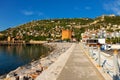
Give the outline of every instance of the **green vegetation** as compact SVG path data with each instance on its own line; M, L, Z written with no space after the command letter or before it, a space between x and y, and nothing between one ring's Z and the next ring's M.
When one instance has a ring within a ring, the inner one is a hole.
M112 17L105 16L105 21L104 22L108 24L109 23L113 24L117 24L120 25L120 16Z
M113 44L120 43L120 37L111 37L113 38L108 38L106 39L106 43L110 43L108 44L112 43Z
M65 39L62 41L70 42L70 39Z
M7 36L0 36L0 40L6 40L7 38Z
M107 28L108 24L110 27L111 28L105 29L109 32L113 32L115 30L111 29L115 26L112 25L120 25L120 16L112 16L114 17L109 16L105 16L103 21L102 19L101 21L102 17L94 18L96 19L84 18L79 18L63 19L54 19L42 20L32 21L28 23L18 26L14 28L8 28L8 29L1 32L1 33L5 35L3 36L2 37L1 35L0 40L6 40L8 35L9 36L10 36L16 39L17 40L23 40L27 41L34 40L47 40L48 38L51 39L55 40L56 39L61 39L61 33L62 29L68 29L72 30L74 34L72 34L72 37L79 41L81 38L81 32L82 34L85 30L90 29L90 30L94 29L97 30L95 29L100 29L101 27L101 26L105 28ZM116 31L120 31L120 29L116 29ZM95 23L93 22L98 21Z
M94 20L93 19L89 19L85 18L87 19L79 18L74 18L72 19L56 19L42 20L34 21L18 26L15 28L10 28L6 30L1 32L2 33L6 35L4 36L9 36L13 37L18 40L18 39L27 41L32 40L46 40L47 38L56 39L61 39L61 33L62 29L69 29L75 31L75 36L73 36L79 40L81 37L81 33L85 31L85 30L82 29L84 28L77 28L73 27L76 26L85 25L90 23Z

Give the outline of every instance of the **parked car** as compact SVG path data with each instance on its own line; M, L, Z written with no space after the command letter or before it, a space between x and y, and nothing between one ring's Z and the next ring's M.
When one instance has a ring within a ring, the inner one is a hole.
M107 45L106 48L106 50L111 50L111 45Z

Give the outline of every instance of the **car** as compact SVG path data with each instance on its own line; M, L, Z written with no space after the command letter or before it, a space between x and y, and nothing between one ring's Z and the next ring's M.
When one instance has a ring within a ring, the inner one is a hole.
M111 50L111 45L107 45L106 50Z

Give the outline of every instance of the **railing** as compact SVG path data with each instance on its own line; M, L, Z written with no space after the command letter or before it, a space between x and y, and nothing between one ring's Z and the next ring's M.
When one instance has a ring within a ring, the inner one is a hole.
M99 45L96 49L93 49L93 46L90 47L84 44L83 45L83 46L86 50L87 48L88 54L98 65L98 66L102 68L103 72L107 73L113 80L120 80L120 58L118 58L118 52L116 51L112 54L114 55L110 55L100 51Z

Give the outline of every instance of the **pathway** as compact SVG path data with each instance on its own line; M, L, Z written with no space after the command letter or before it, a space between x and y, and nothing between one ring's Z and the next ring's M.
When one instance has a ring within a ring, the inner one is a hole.
M104 80L104 79L93 64L91 62L88 57L87 57L83 51L84 50L81 50L80 46L83 47L79 44L76 44L76 45L69 58L60 74L57 79L58 80Z

